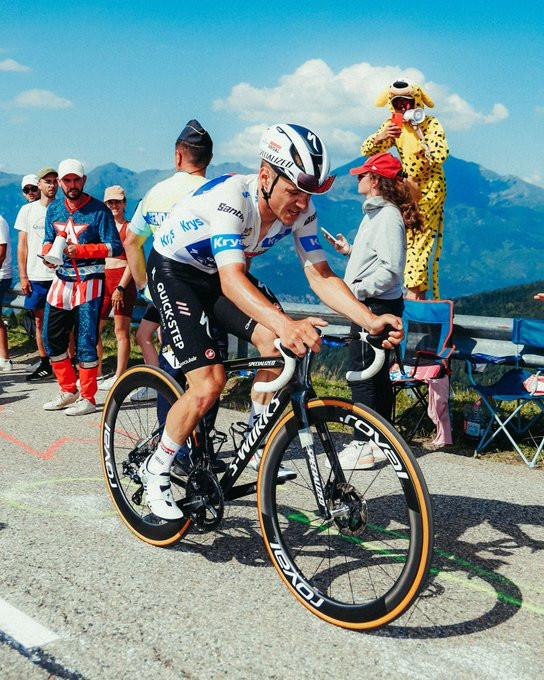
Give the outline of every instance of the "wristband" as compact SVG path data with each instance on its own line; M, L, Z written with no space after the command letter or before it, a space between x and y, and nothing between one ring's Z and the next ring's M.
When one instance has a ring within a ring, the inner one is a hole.
M126 289L122 285L118 285L116 288L119 292L124 293Z

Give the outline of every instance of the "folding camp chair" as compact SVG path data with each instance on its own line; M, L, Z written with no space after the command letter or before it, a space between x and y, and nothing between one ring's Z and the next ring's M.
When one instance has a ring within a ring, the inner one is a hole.
M537 445L536 440L532 440L536 447L534 455L530 458L525 455L514 438L529 432L544 412L544 368L538 368L536 374L524 369L524 355L532 354L541 355L544 367L544 320L516 318L513 320L512 343L517 345L517 352L514 356L498 357L482 354L473 354L465 358L468 376L472 387L477 391L490 414L490 419L482 433L476 448L477 452L482 451L501 432L507 436L515 450L529 467L534 467L544 446L544 436ZM485 386L477 383L473 375L477 364L512 364L516 366L504 374L492 385ZM521 411L530 404L537 406L537 413L523 420ZM503 407L507 402L515 402L514 410L508 414Z
M450 362L454 347L451 343L453 327L453 302L449 300L426 301L404 299L403 323L405 336L397 353L396 362L390 367L390 377L392 382L394 399L392 416L393 424L401 430L410 439L420 427L427 414L428 406L428 381L450 375ZM405 390L413 399L413 403L400 413L398 411L398 396Z

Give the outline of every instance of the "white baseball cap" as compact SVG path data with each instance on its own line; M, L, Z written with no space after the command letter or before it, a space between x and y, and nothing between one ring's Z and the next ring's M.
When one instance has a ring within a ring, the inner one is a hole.
M29 185L33 186L37 186L38 184L38 179L36 175L34 174L29 174L24 176L23 177L21 183L21 187L23 190L25 186Z
M70 174L74 174L80 177L86 176L85 175L84 167L80 160L72 159L67 159L62 161L59 165L58 172L59 180Z

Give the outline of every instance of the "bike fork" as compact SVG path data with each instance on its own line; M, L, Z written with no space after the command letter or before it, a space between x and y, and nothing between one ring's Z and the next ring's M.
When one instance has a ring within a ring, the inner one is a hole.
M320 516L325 520L331 520L331 513L325 498L325 493L323 481L318 467L313 435L309 423L308 416L305 404L306 398L305 391L294 394L292 398L294 410L299 423L298 432L299 441L304 452L305 452L306 460L314 493L319 509Z

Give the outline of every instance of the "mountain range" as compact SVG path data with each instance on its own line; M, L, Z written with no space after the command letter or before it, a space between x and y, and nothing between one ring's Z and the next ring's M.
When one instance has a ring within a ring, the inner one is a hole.
M479 165L450 156L444 165L447 185L445 212L444 244L440 262L440 297L454 298L532 282L543 278L540 259L544 254L544 189L513 176L501 176ZM336 169L336 180L329 194L314 197L321 225L334 234L341 232L352 242L361 219L361 199L356 190L356 182L348 170L361 162L357 160ZM285 239L264 255L252 261L252 271L286 301L315 302L302 271L297 264L290 239ZM149 170L137 172L109 163L89 171L86 189L100 199L106 186L119 184L124 187L128 198L127 215L131 215L139 199L153 184L170 175L172 170ZM0 212L12 227L22 202L19 176L0 172ZM248 173L256 171L237 164L229 163L209 167L208 176L212 178L226 172ZM333 269L342 275L346 262L345 258L337 254L328 244L324 244ZM15 247L17 236L13 233L12 242Z

